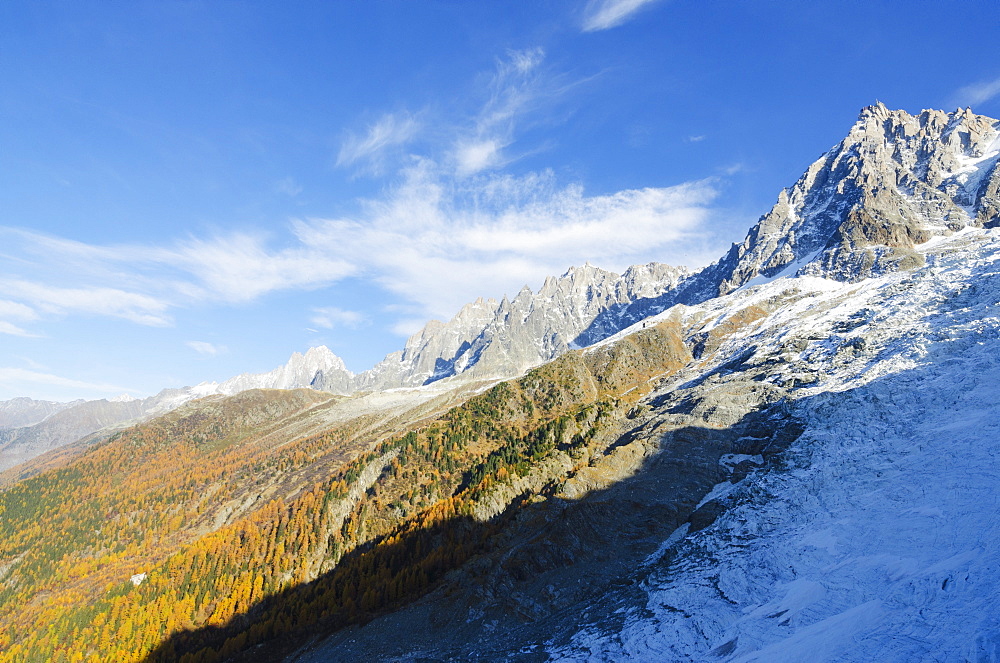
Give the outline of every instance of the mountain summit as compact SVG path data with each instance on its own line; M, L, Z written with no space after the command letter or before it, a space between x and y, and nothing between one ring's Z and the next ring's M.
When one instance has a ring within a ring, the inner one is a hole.
M794 186L781 192L775 205L724 258L699 276L713 286L701 293L705 296L728 293L758 277L771 278L793 266L805 268L805 272L851 282L890 270L919 266L921 259L913 246L968 227L990 228L1000 224L1000 171L997 167L1000 150L1000 132L997 121L965 109L949 113L928 109L915 116L900 110L891 111L880 103L863 109L846 138L811 165Z
M288 389L311 387L318 373L329 377L332 387L348 383L354 376L346 367L342 359L324 346L318 346L309 349L304 355L297 352L293 354L287 363L269 372L260 374L243 374L229 379L218 385L217 393L230 395L253 388Z
M657 295L652 293L598 315L582 337L585 346L676 304L698 304L740 288L785 275L805 273L846 281L854 281L889 271L920 266L923 257L913 247L935 237L947 235L967 227L990 228L1000 224L1000 122L962 108L950 113L930 109L913 116L901 110L892 111L880 103L863 109L847 136L813 163L792 187L781 191L774 206L721 259Z

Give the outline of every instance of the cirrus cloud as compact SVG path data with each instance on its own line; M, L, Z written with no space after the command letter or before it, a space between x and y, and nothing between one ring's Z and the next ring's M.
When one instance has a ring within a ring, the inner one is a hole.
M0 334L4 334L12 336L17 336L25 338L40 338L41 335L32 333L14 324L7 321L0 320Z
M721 182L715 179L591 194L579 182L561 183L551 169L512 175L501 168L519 157L511 154L519 127L544 122L545 108L556 98L571 94L576 84L544 71L542 48L507 52L486 79L479 105L470 113L437 128L437 143L425 143L425 154L409 154L395 162L393 178L375 199L358 200L355 213L335 218L295 219L266 233L233 230L209 236L188 236L164 245L97 245L25 231L0 228L11 240L4 249L18 254L14 263L32 268L7 278L0 274L0 334L31 335L26 323L45 315L87 314L114 317L149 326L170 326L174 309L206 304L245 304L277 292L318 290L349 277L371 280L396 296L397 328L413 329L414 322L430 315L446 317L480 295L497 297L586 261L619 271L633 263L655 260L691 263L690 253L681 258L680 248L703 243ZM362 133L346 139L336 160L340 164L385 169L404 147L411 147L423 122L406 112L384 114ZM358 327L367 322L368 314L331 307L312 309L312 322L321 328ZM594 5L596 13L624 20L641 7L643 3L605 3ZM187 345L207 357L221 350L200 340ZM696 263L707 262L718 247L709 247L692 257ZM297 185L289 179L289 195L297 193Z
M956 100L956 104L960 106L970 106L974 107L987 102L999 96L1000 96L1000 78L988 81L983 81L960 88L955 94Z
M0 334L4 334L28 338L36 338L41 336L30 332L10 321L15 320L22 323L37 320L38 316L37 312L32 308L21 303L4 300L0 300Z
M166 312L169 305L166 301L148 295L110 287L65 287L51 286L25 280L7 279L0 281L0 291L8 296L29 302L39 310L53 314L86 313L123 318L139 324L151 326L165 326L172 322Z
M311 322L321 328L331 329L338 327L357 328L369 322L368 317L361 312L341 309L336 307L322 307L313 309L313 315L310 319Z
M193 238L180 243L177 247L160 252L154 257L163 264L181 270L187 278L195 277L186 290L195 299L212 299L232 303L249 302L271 292L292 289L314 289L353 274L354 267L349 260L335 258L297 242L291 246L276 250L269 247L264 237L238 232L209 239Z
M387 156L393 150L398 149L410 142L415 136L420 128L420 123L415 116L407 112L383 114L378 120L368 126L365 132L361 135L349 133L341 146L336 161L336 166L348 166L362 163L371 174L382 174Z
M659 0L590 0L584 11L584 18L582 24L582 31L587 32L600 31L616 27L632 19L637 12Z
M510 163L514 158L504 154L504 150L513 143L517 120L521 119L544 100L558 95L558 90L550 89L551 83L540 70L546 54L541 48L508 51L505 58L497 60L495 69L487 87L488 95L469 126L460 129L451 149L451 156L457 177L466 177L488 169L494 169Z
M523 177L484 175L458 183L448 179L447 169L427 159L407 170L401 184L383 199L367 202L364 214L354 218L300 220L295 231L303 242L333 259L353 260L359 272L370 274L382 285L430 315L450 316L464 303L480 295L498 296L587 260L616 269L666 253L680 242L693 237L710 214L709 204L717 197L717 181L705 180L670 187L629 190L607 195L587 196L579 185L558 186L552 173L531 174Z
M208 342L200 341L188 341L185 345L201 355L207 357L213 357L227 352L226 346L216 345Z
M4 385L0 392L0 398L8 398L16 396L26 396L33 397L40 391L43 398L52 393L51 389L64 390L71 392L85 392L97 395L118 393L127 390L115 385L107 383L84 381L35 370L13 367L0 367L0 385Z

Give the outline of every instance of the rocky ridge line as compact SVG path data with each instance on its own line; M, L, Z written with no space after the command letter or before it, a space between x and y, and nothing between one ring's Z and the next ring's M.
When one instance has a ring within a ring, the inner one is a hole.
M1000 122L963 108L950 113L928 109L915 116L878 104L863 109L847 137L813 163L791 188L781 192L775 205L719 261L692 275L686 269L655 263L630 267L622 276L587 264L546 280L536 294L526 287L512 299L479 299L467 305L449 322L432 321L373 368L355 375L326 347L311 348L305 355L294 354L287 364L265 374L244 374L222 382L169 390L122 408L123 416L109 425L163 413L191 399L214 394L233 394L246 389L310 387L339 394L420 386L463 374L472 379L514 377L575 347L587 347L677 303L694 305L782 274L812 274L849 282L892 271L921 266L923 259L916 245L967 227L991 228L1000 224ZM0 443L9 449L15 441L39 436L34 429L0 427ZM52 448L76 439L54 439L36 449ZM14 400L0 405L16 417ZM74 407L63 413L69 419Z

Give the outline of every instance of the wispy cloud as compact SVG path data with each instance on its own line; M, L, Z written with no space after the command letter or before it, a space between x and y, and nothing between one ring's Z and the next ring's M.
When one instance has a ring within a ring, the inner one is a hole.
M36 338L40 336L24 329L11 321L25 322L37 320L38 315L36 311L30 307L20 303L6 300L0 300L0 334L31 338Z
M963 87L956 92L955 97L957 105L974 107L989 101L1000 96L1000 77L991 81L985 81Z
M585 9L582 27L583 32L591 32L604 30L618 26L630 20L642 9L659 0L590 0Z
M0 290L8 296L29 302L37 309L51 314L85 313L123 318L143 325L156 326L167 326L172 321L166 313L169 305L166 301L144 294L107 287L58 287L17 279L0 280Z
M367 316L361 312L341 309L336 307L313 308L313 315L309 320L314 324L322 328L331 329L338 327L357 328L369 322Z
M502 158L501 151L505 146L495 139L481 139L456 144L455 151L456 169L458 174L463 176L473 174L483 170L500 164Z
M208 357L213 357L220 354L224 354L227 350L226 346L212 344L212 343L200 341L188 341L185 345L201 355Z
M0 300L0 318L10 318L22 320L33 320L37 319L38 315L36 311L30 307L20 303L6 300Z
M275 185L275 190L280 193L293 197L297 196L303 191L303 187L295 181L296 180L290 176L280 179Z
M110 393L126 391L121 387L106 383L96 383L77 380L56 375L28 369L8 367L0 367L0 383L7 385L38 385L60 387L97 393ZM24 393L28 393L29 389L24 389ZM15 393L23 393L19 391Z
M604 196L587 196L579 185L559 187L552 172L525 176L483 175L458 183L448 180L448 170L427 159L405 172L403 183L381 200L368 202L364 216L351 219L313 220L299 222L297 234L308 244L336 256L353 256L359 269L372 274L384 286L431 315L448 316L476 296L518 291L522 285L586 260L611 267L622 267L655 254L669 254L668 248L698 232L718 191L711 179L672 187L630 190Z
M231 303L251 301L265 294L280 290L318 288L354 273L354 268L350 259L335 258L297 242L289 247L275 250L269 247L265 238L245 233L233 233L209 239L190 239L171 249L165 250L151 256L164 265L180 269L187 278L194 277L185 290L192 299L213 299Z
M37 320L41 316L91 315L122 318L145 326L169 326L174 322L170 310L198 303L244 303L275 291L320 288L353 273L355 266L348 260L333 257L313 249L294 238L283 247L274 247L265 236L237 232L206 238L188 238L167 246L120 245L99 246L23 231L0 229L18 241L10 243L8 251L17 251L22 274L0 280L0 322L6 319L5 334L31 335L16 322Z
M3 334L27 338L40 338L40 335L28 331L10 322L0 320L0 334Z
M513 142L517 119L528 113L539 100L553 93L546 85L540 69L545 56L543 49L534 48L508 52L505 58L498 60L488 87L488 98L479 110L471 126L458 132L459 136L453 144L452 153L457 175L464 177L509 163L510 159L502 151Z
M403 146L410 142L418 132L420 124L416 117L407 112L384 114L361 134L348 134L340 148L336 163L340 167L361 164L378 175L383 170L387 153Z

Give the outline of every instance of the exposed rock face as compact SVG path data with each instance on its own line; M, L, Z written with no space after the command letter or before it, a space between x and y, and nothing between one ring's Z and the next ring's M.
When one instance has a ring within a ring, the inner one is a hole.
M881 103L864 109L845 139L814 162L792 187L781 192L774 207L751 228L745 238L718 261L658 296L639 299L620 312L601 314L581 337L581 344L597 341L606 330L614 329L617 315L636 321L680 303L695 305L754 282L797 271L849 282L892 271L920 266L922 259L914 246L967 227L993 227L1000 224L1000 122L964 109L949 113L928 109L915 116L900 110L890 111Z
M727 256L704 273L718 278L714 294L726 294L759 276L772 277L794 263L811 262L804 271L852 282L887 271L917 267L922 259L912 248L936 236L949 234L967 226L988 227L998 224L1000 123L966 109L949 113L927 109L915 117L903 111L890 111L881 103L864 109L846 138L813 164L791 189L781 192L777 203Z
M590 265L568 270L562 277L548 277L536 294L526 286L512 300L505 297L501 302L479 299L465 307L448 323L433 321L409 339L403 351L391 354L373 368L355 377L354 389L365 390L418 386L460 374L475 378L516 376L528 369L558 356L571 348L589 345L645 317L640 310L631 310L630 305L643 299L654 299L675 289L688 275L687 270L657 263L630 267L622 276ZM335 384L325 372L312 383L314 387L330 390Z
M403 350L392 353L371 369L356 376L352 388L362 390L371 390L405 386L418 386L464 370L470 362L468 352L475 340L496 315L498 304L495 299L479 299L463 307L453 319L446 323L433 320L417 333L408 339ZM331 380L325 374L314 384L319 388L329 390Z

